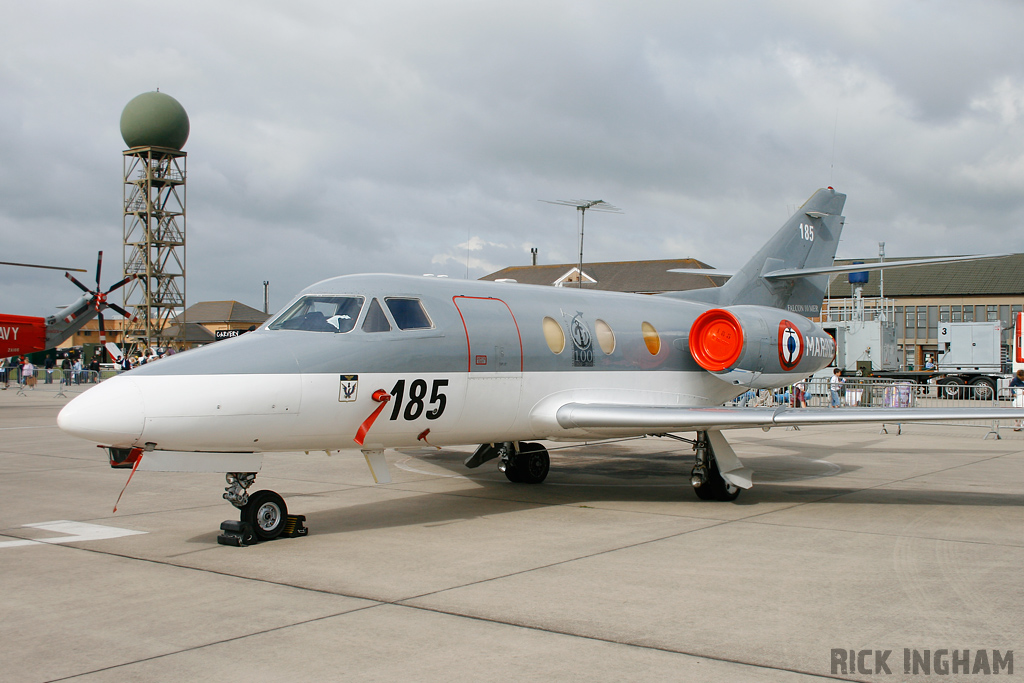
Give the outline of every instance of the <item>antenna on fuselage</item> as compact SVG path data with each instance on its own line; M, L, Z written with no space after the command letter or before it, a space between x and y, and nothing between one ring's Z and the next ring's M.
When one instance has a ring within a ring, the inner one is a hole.
M602 200L539 200L548 203L575 207L580 213L580 221L579 234L580 238L578 274L578 287L582 289L583 263L584 223L586 210L601 212L616 213L623 213L622 210Z

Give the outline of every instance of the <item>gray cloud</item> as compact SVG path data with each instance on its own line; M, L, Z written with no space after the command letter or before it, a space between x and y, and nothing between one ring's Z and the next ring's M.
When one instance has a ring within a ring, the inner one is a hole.
M116 280L122 230L120 110L134 95L157 87L178 99L190 114L188 213L188 300L235 299L259 306L263 280L270 280L275 308L308 283L338 274L368 271L445 274L478 277L492 266L529 263L529 246L539 247L542 262L576 260L576 215L538 199L602 198L625 209L625 214L587 217L588 260L695 257L721 267L735 267L816 188L830 184L849 194L842 256L873 255L883 240L890 255L1022 250L1020 226L1024 217L1024 50L1017 35L1024 9L1012 2L815 2L791 0L771 3L377 2L220 2L64 4L18 3L6 8L0 32L0 239L6 260L92 267L97 249L106 250L106 282ZM59 274L0 267L0 311L40 315L76 295Z

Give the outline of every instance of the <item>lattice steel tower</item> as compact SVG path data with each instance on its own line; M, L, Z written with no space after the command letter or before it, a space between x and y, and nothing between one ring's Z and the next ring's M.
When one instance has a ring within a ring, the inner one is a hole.
M130 149L123 152L124 186L124 209L123 268L125 276L137 276L124 288L124 306L134 317L125 322L125 345L138 349L170 345L180 346L184 341L184 313L186 306L186 153L180 150L189 136L189 124L186 112L175 99L158 91L140 95L129 102L122 113L120 125L123 138Z

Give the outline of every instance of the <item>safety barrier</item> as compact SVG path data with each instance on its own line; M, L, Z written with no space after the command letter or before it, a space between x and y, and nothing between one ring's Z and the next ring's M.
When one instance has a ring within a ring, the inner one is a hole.
M101 373L90 370L70 370L66 371L60 368L48 370L44 368L36 368L33 374L28 377L22 377L19 368L13 367L4 367L0 372L0 384L4 389L18 386L30 389L54 386L88 385L97 383L108 376L105 372L101 378Z
M951 385L933 382L917 383L876 378L846 377L839 387L838 407L910 408L917 407L1012 407L1014 399L1012 392L1006 389L995 393L989 385ZM774 390L749 391L729 404L740 406L794 406L796 393L793 386ZM806 407L830 407L833 403L829 378L816 378L803 383ZM1023 431L1012 421L966 420L918 424L950 425L986 429L985 437L1003 438L1011 428L1015 431ZM1016 400L1024 407L1024 395Z

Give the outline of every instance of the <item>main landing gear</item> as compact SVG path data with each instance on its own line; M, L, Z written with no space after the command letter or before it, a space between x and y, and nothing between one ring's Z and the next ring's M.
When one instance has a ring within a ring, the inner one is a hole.
M226 532L218 536L218 543L226 545L242 546L275 539L282 536L289 537L305 536L309 532L304 526L305 517L301 515L288 515L284 499L276 492L269 490L260 490L250 495L246 492L255 481L256 473L227 473L225 477L227 486L223 497L240 510L240 521L227 520L221 524L221 530Z
M697 439L692 443L695 454L694 466L691 472L691 483L698 498L702 500L734 501L740 494L741 488L727 481L722 475L714 451L706 431L697 432Z
M489 444L483 444L464 462L467 467L474 468L492 459L499 458L498 470L503 472L509 481L515 483L538 484L544 481L550 469L550 460L548 452L541 444L532 442L500 442Z
M724 437L718 432L698 431L696 441L665 433L653 435L681 440L693 445L694 463L691 473L691 483L698 498L702 500L733 501L737 499L742 489L752 486L752 472L743 466ZM498 442L480 445L464 464L469 468L475 468L488 461L498 458L498 468L513 483L537 484L544 481L550 469L550 459L547 451L540 443L526 442ZM723 476L723 469L728 476Z

